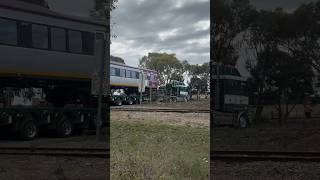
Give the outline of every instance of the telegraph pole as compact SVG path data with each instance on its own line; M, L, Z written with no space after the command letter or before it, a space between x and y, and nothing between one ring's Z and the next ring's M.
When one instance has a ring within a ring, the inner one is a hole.
M104 108L103 107L103 96L105 89L104 87L109 84L104 85L104 79L109 77L105 77L105 73L106 51L106 39L105 37L103 38L98 40L98 46L99 50L96 52L100 53L100 63L99 78L99 82L98 101L97 114L96 133L96 137L98 141L101 140L101 136L102 120L102 112Z
M109 72L110 62L110 32L111 34L110 27L110 6L111 0L106 0L106 6L104 12L106 24L106 32L101 33L97 33L96 37L97 36L103 35L103 37L98 37L97 48L97 54L100 55L100 61L99 66L100 64L99 77L99 85L97 114L96 133L96 137L97 141L105 141L109 143L109 139L110 135L109 133L110 123L110 80ZM103 101L106 100L106 102Z

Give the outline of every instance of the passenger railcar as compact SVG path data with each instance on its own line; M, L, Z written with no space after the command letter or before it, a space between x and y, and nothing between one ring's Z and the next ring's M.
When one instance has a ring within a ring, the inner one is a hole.
M87 128L89 124L95 123L95 110L97 102L97 98L91 95L91 78L96 74L99 69L99 54L96 46L99 40L104 40L108 31L107 26L105 23L88 18L83 18L66 15L54 12L47 8L32 4L15 0L0 0L0 7L0 108L0 127L5 127L12 130L23 139L31 139L35 137L39 128L46 128L55 130L58 136L66 136L72 133L73 128L80 127ZM40 88L46 102L35 105L31 104L31 107L13 107L12 91L29 92L21 94L31 94L30 98L32 98L32 91L26 89Z
M143 97L150 97L150 93L154 93L154 98L156 89L157 91L158 85L157 73L156 71L140 68L129 66L125 64L117 62L112 61L110 64L110 84L112 91L112 98L113 102L117 105L122 105L122 103L132 104L138 102L140 97L140 91L142 91Z
M0 61L0 75L14 77L20 76L47 79L68 79L85 80L89 81L94 70L97 66L94 55L95 55L94 48L96 34L106 32L106 25L100 22L87 19L58 14L43 7L14 0L2 0L0 3L0 51L1 57Z

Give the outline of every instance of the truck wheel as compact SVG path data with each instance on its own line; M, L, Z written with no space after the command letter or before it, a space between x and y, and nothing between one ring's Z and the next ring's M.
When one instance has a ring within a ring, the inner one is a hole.
M248 123L247 119L243 114L239 119L239 127L242 128L247 128L248 127Z
M23 140L33 140L36 136L38 132L38 128L36 124L33 120L27 119L26 119L22 121L20 125L19 132L19 138Z
M72 124L68 119L64 118L58 122L56 129L57 137L66 137L71 135L73 131L73 126Z
M132 98L129 98L128 100L128 104L131 105L133 105L133 101Z
M120 106L122 106L122 100L119 98L115 100L115 105Z

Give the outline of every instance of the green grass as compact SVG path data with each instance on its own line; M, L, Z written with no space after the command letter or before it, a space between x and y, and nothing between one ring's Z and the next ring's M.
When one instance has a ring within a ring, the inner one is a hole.
M111 179L174 179L172 180L190 179L194 180L199 179L208 179L209 175L209 129L194 128L188 127L178 127L166 125L123 122L111 122Z

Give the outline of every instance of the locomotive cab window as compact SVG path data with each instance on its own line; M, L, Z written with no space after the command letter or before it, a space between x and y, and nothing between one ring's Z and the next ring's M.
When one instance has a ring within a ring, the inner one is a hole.
M32 27L32 47L37 48L44 49L48 49L48 30L47 26L41 25L37 25L33 24Z
M69 41L69 51L75 53L82 53L82 33L78 31L70 31L72 30L68 31Z
M16 45L17 43L17 25L16 21L4 19L0 19L0 43L11 45Z
M62 51L66 51L66 31L64 29L58 28L51 28L51 48L54 50Z

